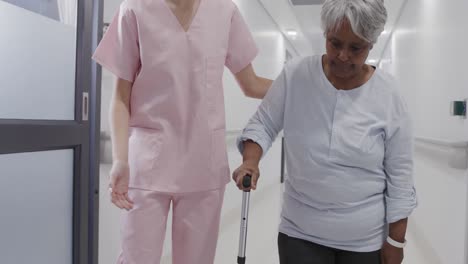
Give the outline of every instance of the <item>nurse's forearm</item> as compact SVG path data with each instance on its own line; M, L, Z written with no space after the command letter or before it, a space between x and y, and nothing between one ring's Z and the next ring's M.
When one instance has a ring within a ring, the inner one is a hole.
M124 163L128 163L128 140L129 136L128 134L130 110L130 95L132 83L128 81L121 79L117 79L116 85L112 99L110 113L110 122L112 146L112 151L113 161L119 161Z
M261 146L254 142L250 140L248 140L243 142L243 148L244 146L243 153L243 162L245 163L249 163L253 165L258 166L259 163L263 153Z
M271 85L273 81L272 80L257 76L251 64L250 64L239 72L235 74L236 79L245 95L252 98L263 99Z
M271 86L273 82L273 80L272 80L257 76L257 85L255 85L255 87L253 97L259 99L263 99L266 94Z
M272 80L257 76L253 77L249 82L245 82L241 83L240 84L244 93L247 97L258 99L263 99L266 94L271 86L273 82L273 80Z

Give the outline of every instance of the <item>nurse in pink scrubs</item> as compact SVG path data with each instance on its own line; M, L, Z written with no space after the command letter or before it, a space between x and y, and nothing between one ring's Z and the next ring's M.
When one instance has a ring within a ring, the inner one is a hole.
M111 109L111 130L113 149L113 164L110 176L110 187L112 202L120 208L125 209L122 219L122 252L117 263L126 264L155 264L160 262L166 229L166 222L171 202L173 207L172 239L173 264L208 264L213 263L217 241L221 210L225 187L230 178L225 139L225 114L222 77L225 65L234 74L245 94L250 97L263 98L272 81L258 77L250 64L257 54L255 43L238 9L231 0L124 0L92 58L114 74L117 78Z

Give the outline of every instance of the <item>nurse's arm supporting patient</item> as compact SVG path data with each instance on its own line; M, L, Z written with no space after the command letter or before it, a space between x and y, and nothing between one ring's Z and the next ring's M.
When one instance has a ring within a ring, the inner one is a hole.
M239 72L235 74L236 79L245 95L252 98L263 99L271 85L273 81L272 80L257 76L252 65L250 64Z

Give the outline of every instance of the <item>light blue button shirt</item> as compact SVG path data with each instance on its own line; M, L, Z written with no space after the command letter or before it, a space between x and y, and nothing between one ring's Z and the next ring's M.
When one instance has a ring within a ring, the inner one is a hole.
M286 163L288 174L285 184L284 200L279 231L288 235L338 249L360 252L368 252L380 249L388 231L388 224L409 216L417 204L412 175L413 171L412 139L411 124L407 108L402 98L397 91L396 82L391 76L378 69L367 83L353 90L337 90L328 80L322 68L321 56L314 56L294 60L288 64L272 86L256 113L251 119L238 140L239 149L242 153L242 141L249 139L259 144L265 154L280 131L284 129Z

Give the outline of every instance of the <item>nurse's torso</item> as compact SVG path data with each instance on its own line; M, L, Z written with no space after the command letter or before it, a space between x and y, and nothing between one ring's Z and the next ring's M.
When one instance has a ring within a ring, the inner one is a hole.
M129 159L131 170L131 180L130 187L147 189L165 192L191 192L220 188L230 180L225 141L225 115L222 79L229 39L229 34L234 4L229 0L201 0L198 10L188 30L184 30L174 14L163 0L139 0L132 2L138 29L141 66L133 85L131 97L131 113L130 122L131 132L129 142Z

